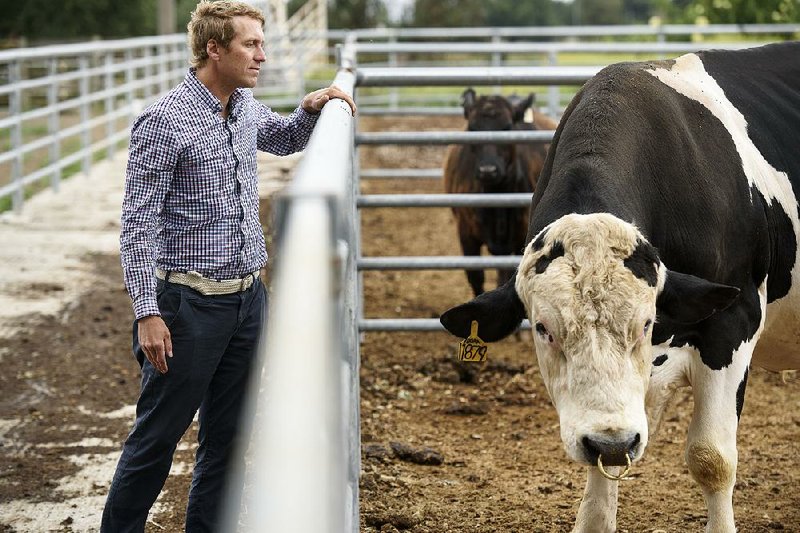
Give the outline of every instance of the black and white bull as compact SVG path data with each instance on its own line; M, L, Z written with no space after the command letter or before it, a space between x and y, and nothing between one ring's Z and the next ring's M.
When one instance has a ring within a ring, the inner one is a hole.
M498 193L533 192L544 162L548 145L536 144L498 144L487 143L476 145L454 145L449 148L444 163L444 188L447 193ZM460 245L465 256L479 256L484 244L492 255L514 255L522 253L526 236L528 216L528 208L480 208L460 207L452 209L457 222ZM530 94L527 98L478 95L471 88L464 91L462 101L468 131L491 131L555 129L557 122L533 109L534 95ZM483 270L466 270L467 278L475 296L482 293L485 279ZM511 278L514 270L502 269L498 271L499 285ZM525 114L532 111L532 120L525 121Z
M616 64L604 69L583 86L566 111L557 130L534 195L525 253L513 280L445 313L440 320L451 333L467 337L472 319L479 321L479 336L490 342L512 333L526 314L534 328L534 343L541 374L559 415L562 442L570 458L591 465L621 465L640 459L661 418L665 404L677 386L692 386L694 411L688 432L686 458L690 473L703 490L708 510L707 532L735 532L732 500L737 464L736 434L750 363L772 370L800 368L800 264L798 257L800 170L800 42L789 42L738 51L715 50L685 55L673 60ZM574 531L612 531L616 528L617 481L606 478L599 468L591 468Z

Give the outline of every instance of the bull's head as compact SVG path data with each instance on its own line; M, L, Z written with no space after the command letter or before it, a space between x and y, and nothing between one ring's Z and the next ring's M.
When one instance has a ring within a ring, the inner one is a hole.
M465 336L471 320L478 320L482 338L488 341L497 340L513 331L526 313L534 329L534 344L543 380L559 415L562 441L569 456L576 461L595 464L600 455L604 464L623 465L642 457L648 438L645 398L652 364L651 332L658 315L683 324L698 322L730 304L738 294L738 289L667 270L655 250L634 226L608 214L566 215L548 226L527 245L513 287L511 282L468 303L450 310L442 316L442 322L452 333Z
M526 110L532 107L534 100L534 94L530 94L527 98L523 99L516 97L509 99L499 95L483 96L478 97L473 89L469 88L462 95L462 103L465 117L468 123L467 127L469 131L507 131L513 129L515 125L523 122ZM513 173L514 153L514 146L509 144L496 144L484 143L470 146L476 160L476 176L487 191L492 191L502 186Z

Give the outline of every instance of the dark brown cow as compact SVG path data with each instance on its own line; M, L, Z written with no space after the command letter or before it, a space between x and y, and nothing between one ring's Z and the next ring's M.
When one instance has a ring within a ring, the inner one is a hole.
M449 147L444 164L444 186L447 193L531 193L534 189L545 158L548 145L536 144L481 144L477 145L454 145ZM457 222L460 241L464 256L479 256L484 244L492 255L516 255L522 253L527 232L528 208L462 208L452 208ZM470 87L461 95L468 131L538 130L554 130L558 122L532 109L535 95L531 94L526 98L477 95ZM483 292L484 270L466 270L467 279L476 297ZM502 269L498 271L498 283L502 284L512 276L514 270ZM527 123L524 119L527 109L533 110L533 121Z

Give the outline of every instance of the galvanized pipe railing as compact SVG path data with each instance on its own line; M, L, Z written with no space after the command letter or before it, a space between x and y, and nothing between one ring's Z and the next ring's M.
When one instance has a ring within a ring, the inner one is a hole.
M574 53L607 54L679 54L708 49L709 43L703 42L397 42L359 42L356 46L356 53L361 54L463 54L482 55L505 54L551 54ZM714 42L713 47L733 49L752 47L763 43L747 41L739 42ZM360 62L366 66L373 66L368 63Z
M713 24L705 25L683 24L595 25L587 26L536 26L514 27L473 27L451 28L377 28L354 30L334 30L328 32L329 38L342 40L346 36L354 36L359 40L419 39L440 40L510 38L521 39L608 37L649 37L663 42L667 36L716 35L786 35L790 36L800 33L800 24L794 23L784 24Z
M143 105L181 79L187 63L185 35L162 36L0 51L0 78L5 70L8 83L0 86L0 99L8 97L7 117L0 119L0 129L10 130L10 145L0 156L0 200L11 197L11 206L19 212L31 186L45 180L57 191L65 169L79 163L82 172L88 172L95 157L110 157L129 134L129 124ZM75 124L67 126L63 118L73 114ZM64 65L71 65L71 71L60 72ZM76 139L74 147L64 141L71 138ZM44 129L44 134L31 134Z
M357 85L367 87L449 86L492 85L582 85L603 67L593 66L568 67L562 66L535 66L533 67L463 67L439 68L411 67L382 68L378 67L359 68L358 73Z
M554 130L514 130L512 131L434 131L412 132L391 132L361 133L356 135L356 143L360 145L428 145L470 144L484 144L488 143L497 144L522 143L548 143L552 141Z
M506 256L397 256L364 257L358 260L357 266L358 270L420 270L424 269L431 270L460 269L481 269L492 268L515 269L519 264L522 256L508 255Z
M263 389L251 387L253 408L263 419L254 435L252 481L248 486L245 514L238 525L234 522L238 509L229 509L228 532L294 531L300 533L356 533L359 528L358 486L360 466L359 352L356 310L355 204L353 179L354 119L346 102L332 99L324 108L290 186L277 199L276 255L271 306L267 327L266 343L260 355L264 364ZM333 83L352 95L355 77L348 68L340 69Z
M526 207L530 204L532 193L505 193L477 194L464 193L462 194L379 194L361 195L357 197L357 206L361 208L394 207L517 207Z

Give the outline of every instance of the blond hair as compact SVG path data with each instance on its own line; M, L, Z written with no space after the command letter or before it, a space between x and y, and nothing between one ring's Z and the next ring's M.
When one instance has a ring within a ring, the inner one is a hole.
M258 20L263 27L265 18L262 12L256 8L246 3L232 0L221 0L217 1L201 0L191 14L190 20L187 26L189 46L192 54L191 63L192 67L197 68L203 66L208 58L208 54L206 49L208 41L213 39L222 47L227 48L234 36L233 17L243 16Z

